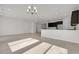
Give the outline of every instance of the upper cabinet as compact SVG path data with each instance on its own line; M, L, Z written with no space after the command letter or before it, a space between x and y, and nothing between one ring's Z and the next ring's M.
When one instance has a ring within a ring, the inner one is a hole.
M59 21L55 22L50 22L48 23L48 27L56 27L57 30L60 26L61 28L61 26L63 23L63 21Z
M72 11L71 22L71 26L76 26L79 22L79 10L74 10L76 11Z

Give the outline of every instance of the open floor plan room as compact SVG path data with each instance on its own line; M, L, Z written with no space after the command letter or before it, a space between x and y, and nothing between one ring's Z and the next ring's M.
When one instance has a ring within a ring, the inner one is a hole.
M0 54L79 54L79 4L0 4Z

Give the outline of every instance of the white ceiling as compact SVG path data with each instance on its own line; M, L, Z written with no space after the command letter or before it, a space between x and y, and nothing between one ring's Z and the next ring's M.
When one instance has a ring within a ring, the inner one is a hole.
M62 20L62 18L64 18L67 16L71 13L71 11L77 9L79 5L76 4L36 4L36 5L33 5L37 7L38 11L37 15L31 15L31 14L29 14L26 12L26 10L29 5L28 4L2 4L2 5L0 5L0 12L1 14L0 15L2 15L2 16L10 17L10 18L17 18L17 19L22 19L23 20L23 19L28 21L34 21L34 22L37 22L38 21L39 22L39 21L49 21L49 20L52 20L53 21L53 20ZM38 16L37 16L38 15Z

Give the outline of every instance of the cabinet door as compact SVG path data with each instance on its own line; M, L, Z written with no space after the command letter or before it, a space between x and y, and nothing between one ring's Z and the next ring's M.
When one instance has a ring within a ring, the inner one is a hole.
M77 11L73 11L72 13L71 20L71 25L74 26L77 24L78 24L78 9Z
M78 11L78 25L79 23L79 9Z

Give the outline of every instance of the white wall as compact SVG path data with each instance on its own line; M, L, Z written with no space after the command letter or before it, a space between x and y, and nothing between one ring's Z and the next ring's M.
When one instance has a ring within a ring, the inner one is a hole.
M57 25L58 30L63 30L63 24L58 24L60 25Z
M69 13L63 20L63 29L72 29L75 28L71 26L71 19L72 11L77 10L79 10L79 5L77 5L73 8L71 8L72 10L71 9Z
M69 14L69 15L66 16L63 20L63 29L69 29L71 26L71 20L72 10Z
M68 17L64 19L63 20L63 29L68 29L70 25L70 20L72 20Z
M36 26L36 32L39 33L40 33L42 28L41 23L37 23Z
M8 18L2 17L4 18L0 18L0 35L7 35L14 34L27 33L34 33L35 31L35 24L34 23L25 21L21 19L20 21L20 19L16 19Z
M76 29L79 30L79 24L77 24Z

